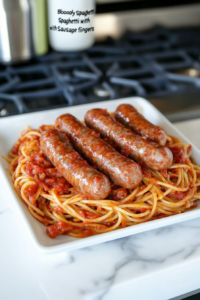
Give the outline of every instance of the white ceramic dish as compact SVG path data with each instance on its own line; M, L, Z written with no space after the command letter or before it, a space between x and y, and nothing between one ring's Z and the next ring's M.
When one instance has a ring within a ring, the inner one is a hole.
M24 229L28 231L28 234L32 239L38 250L44 253L55 253L63 251L68 251L89 246L108 241L120 238L153 229L200 217L200 203L196 209L179 215L171 216L167 218L151 221L111 232L82 239L77 239L67 236L59 236L53 240L46 235L46 227L41 224L32 217L24 204L13 189L11 178L8 171L8 164L0 157L1 167L1 171L4 181L0 181L2 185L1 188L7 189L8 196L7 198L18 215L18 218L22 224ZM189 140L181 133L154 107L147 100L137 97L123 99L101 102L83 105L67 108L58 109L36 113L32 113L28 114L5 118L0 120L0 154L7 155L14 142L18 139L19 133L22 130L28 125L33 128L37 128L43 124L53 124L56 118L63 113L69 112L81 120L83 120L85 114L88 110L96 107L105 108L109 111L114 111L120 103L129 103L133 105L151 122L164 128L167 133L177 137L186 142L191 144ZM198 165L200 165L200 151L193 145L192 155Z

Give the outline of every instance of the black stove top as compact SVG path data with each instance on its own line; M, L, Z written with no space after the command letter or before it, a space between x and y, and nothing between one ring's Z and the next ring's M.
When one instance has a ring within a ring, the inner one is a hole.
M200 98L193 95L200 95L200 28L189 28L170 30L160 27L156 27L150 30L140 33L127 31L119 41L108 38L103 42L97 43L87 51L79 53L63 53L51 52L45 56L36 58L32 61L24 64L9 66L0 65L0 117L49 109L128 97L133 96L145 97L171 118L170 114L183 111L181 119L189 118L185 115L192 106L197 113L197 106L200 114ZM188 95L188 100L181 101L186 95Z

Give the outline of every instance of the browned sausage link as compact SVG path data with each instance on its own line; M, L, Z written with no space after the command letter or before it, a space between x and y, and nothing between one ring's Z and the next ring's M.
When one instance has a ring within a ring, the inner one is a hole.
M153 141L163 146L166 144L167 138L166 134L163 129L158 126L156 126L151 123L142 116L132 105L127 104L123 104L119 106L118 106L117 110L116 110L114 115L115 119L121 123L128 128L129 128L136 133L142 136L145 136L148 140Z
M111 189L111 185L107 177L96 170L92 167L76 152L67 138L67 137L55 129L51 129L42 133L40 140L41 147L43 151L47 156L56 168L70 184L87 197L91 199L105 199L108 195Z
M145 165L150 168L157 170L166 169L172 164L173 158L172 152L167 148L159 145L155 143L151 142L145 140L128 129L118 122L108 114L105 110L101 109L93 109L88 111L85 117L85 122L87 126L95 130L100 133L102 138L108 138L109 142L118 150L126 156L139 162Z
M94 134L90 129L86 127L78 120L70 114L66 114L59 117L56 121L56 128L67 133L67 134L75 148L89 163L97 167L99 171L100 171L108 176L112 182L118 185L129 189L133 188L139 184L142 180L142 176L141 167L137 164L119 153L108 144Z

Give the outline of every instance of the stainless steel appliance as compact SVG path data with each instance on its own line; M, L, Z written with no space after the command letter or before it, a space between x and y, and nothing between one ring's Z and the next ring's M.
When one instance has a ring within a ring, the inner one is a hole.
M11 63L23 61L31 59L35 55L41 55L46 53L48 48L46 26L47 28L46 5L46 0L0 0L0 61L3 63Z
M98 42L87 51L79 53L65 53L51 52L45 56L36 58L29 63L19 66L6 66L0 65L0 116L4 116L54 108L115 99L132 96L141 96L148 99L170 119L174 121L196 117L200 117L200 53L200 28L188 28L171 30L157 26L150 30L138 33L129 30L118 40L110 38L102 42Z
M0 61L5 62L11 62L25 60L30 59L32 55L31 34L31 18L30 5L28 0L0 0Z

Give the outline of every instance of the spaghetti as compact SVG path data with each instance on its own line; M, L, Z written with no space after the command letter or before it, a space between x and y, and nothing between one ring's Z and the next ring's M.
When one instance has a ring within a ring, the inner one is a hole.
M200 168L190 159L191 151L191 146L182 142L176 138L168 136L167 146L173 151L174 161L173 165L166 170L157 171L147 168L142 167L143 175L143 179L139 186L131 190L125 189L118 186L112 186L112 190L108 198L104 200L90 200L79 194L62 176L54 167L41 150L39 141L42 131L54 126L42 126L38 130L34 130L28 127L20 133L20 137L9 153L9 158L4 157L10 164L10 170L15 190L27 206L29 211L34 218L46 226L48 226L46 231L50 238L54 238L58 235L62 234L66 234L73 237L80 238L107 232L152 220L182 213L196 207L196 201L200 199Z

